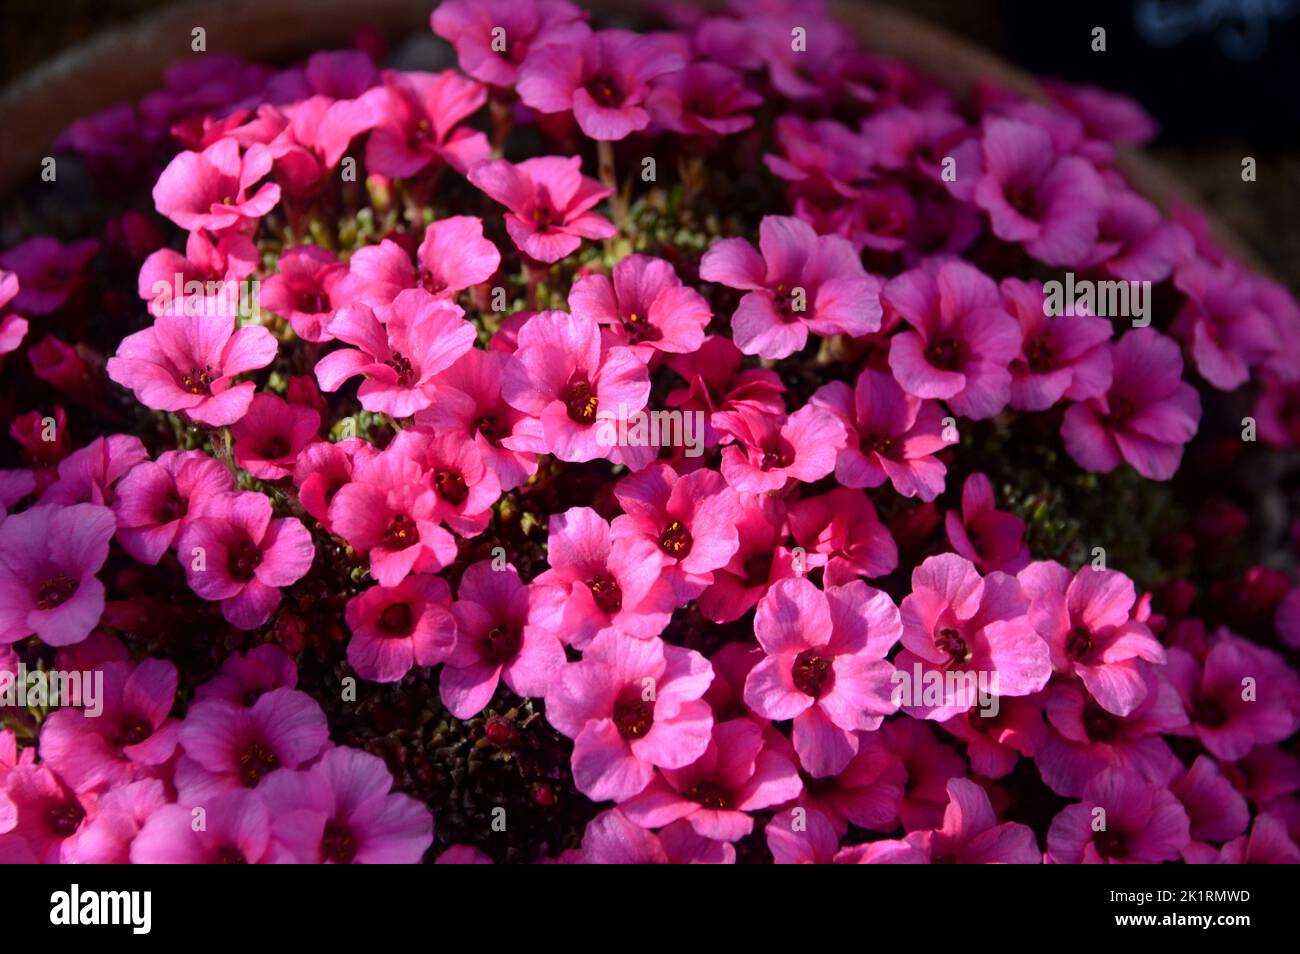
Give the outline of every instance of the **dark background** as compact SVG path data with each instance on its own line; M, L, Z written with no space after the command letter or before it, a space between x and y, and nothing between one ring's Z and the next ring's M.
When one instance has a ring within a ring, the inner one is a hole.
M1156 116L1164 132L1151 152L1193 187L1204 204L1254 248L1262 264L1297 291L1300 285L1300 124L1300 0L882 0L997 53L1033 73L1093 83L1131 94ZM0 0L0 84L93 33L163 6L169 0ZM1241 182L1241 159L1249 154L1258 161L1258 181ZM1107 51L1095 54L1090 47L1091 30L1098 25L1107 30Z

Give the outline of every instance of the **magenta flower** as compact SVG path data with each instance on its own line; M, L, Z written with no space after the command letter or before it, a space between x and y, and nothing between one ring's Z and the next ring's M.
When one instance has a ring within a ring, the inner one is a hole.
M632 348L602 346L599 326L589 317L549 310L532 316L519 331L517 350L505 365L502 383L502 395L511 406L540 420L542 432L540 445L527 449L551 453L562 460L579 462L608 457L620 450L604 431L614 422L645 409L650 387L647 368Z
M153 409L182 413L195 421L215 428L231 424L243 417L252 401L255 386L250 382L234 383L237 375L265 367L276 357L277 342L265 328L253 324L236 329L233 319L212 313L161 315L151 327L123 338L107 367L109 378L133 391L138 401Z
M614 191L582 175L580 157L545 156L515 164L502 160L483 162L468 172L470 182L509 210L505 216L507 231L517 248L531 259L544 264L554 263L577 250L583 238L604 239L613 237L617 230L608 220L590 210Z
M456 434L436 434L422 426L404 429L386 449L386 453L405 455L418 462L427 473L435 493L434 508L430 518L446 524L461 536L472 537L484 531L491 518L491 508L501 496L500 484L494 473L485 466L475 444Z
M333 530L341 536L361 555L368 555L371 575L383 586L395 586L410 573L428 573L437 571L453 561L457 553L455 541L449 532L437 524L434 514L437 500L425 472L416 461L401 453L383 453L371 458L353 460L353 480L338 489L329 505L328 516Z
M347 276L335 291L334 302L338 306L359 302L375 308L389 304L404 290L414 287L440 298L453 298L457 292L485 282L495 273L500 263L500 255L495 245L483 236L481 219L471 216L455 216L430 223L417 252L417 260L414 266L407 251L393 240L385 239L377 245L364 247L356 251L349 261Z
M515 87L519 68L532 48L552 43L569 44L591 32L584 22L586 14L566 0L448 0L436 7L431 18L432 31L455 46L460 67L474 79L499 87ZM496 44L498 37L506 43L505 50L500 50Z
M468 566L461 580L453 609L457 630L454 649L440 672L439 693L443 702L456 718L469 719L487 707L501 680L520 697L544 697L557 670L566 662L563 647L557 635L546 627L529 624L533 589L521 582L517 571L511 564L497 571L488 560Z
M155 774L175 753L181 722L169 717L177 687L177 668L166 660L146 659L137 666L128 662L107 663L98 668L103 674L105 692L100 713L92 715L83 709L61 708L51 713L41 726L40 753L43 761L77 792L90 792L119 787L137 779Z
M597 864L735 864L735 848L731 845L701 836L686 822L677 822L656 833L637 826L616 808L596 816L588 823L576 863Z
M304 692L283 687L266 692L250 707L243 707L215 698L190 707L179 734L184 754L176 766L176 786L182 800L200 800L231 789L254 789L278 769L296 769L317 757L328 744L328 725L318 703Z
M898 567L898 551L894 538L882 524L870 499L865 493L845 487L838 487L825 494L805 498L791 505L788 516L790 531L796 542L806 551L804 572L812 568L815 555L824 559L823 582L829 586L849 583L861 577L872 578L886 576Z
M1145 698L1149 688L1138 660L1159 664L1165 663L1165 651L1146 625L1133 618L1137 596L1132 580L1119 572L1086 567L1072 576L1067 569L1052 561L1032 563L1019 572L1018 580L1031 603L1029 617L1050 648L1054 670L1078 676L1092 697L1107 711L1119 716L1129 716Z
M984 788L969 779L954 778L948 781L947 789L950 800L944 814L942 828L913 832L905 840L924 855L930 863L985 864L1041 864L1042 855L1033 832L1028 826L1018 823L1000 823Z
M888 365L904 391L918 398L945 400L956 414L978 420L994 416L1005 407L1010 397L1011 374L1008 369L1022 342L1018 323L1005 312L996 284L979 270L961 261L950 261L935 267L916 268L889 281L882 294L884 302L913 328L892 337Z
M612 342L635 347L647 361L653 352L691 353L699 349L704 339L704 329L712 315L708 302L694 289L683 286L672 266L664 260L633 254L620 259L612 269L612 278L598 274L583 277L574 282L569 294L570 311L576 316L589 319L607 328Z
M377 312L359 303L340 310L327 326L328 335L352 346L332 352L316 363L315 373L322 391L335 392L350 376L366 376L357 393L364 408L402 418L428 407L432 399L428 386L434 376L471 348L476 334L458 306L414 289L401 292L389 306L381 306Z
M764 745L763 730L751 719L743 718L714 724L709 745L697 760L679 769L666 768L642 792L621 804L620 809L629 819L646 828L659 828L685 819L700 836L730 843L751 833L754 820L746 813L778 805L797 797L803 788L797 769L788 756Z
M0 270L16 275L17 287L8 284L12 279L6 279L5 294L11 294L8 304L12 310L24 315L44 315L53 313L73 299L85 285L87 267L100 248L98 240L88 239L66 244L48 236L39 235L32 237L0 254Z
M759 603L754 632L768 656L749 673L744 690L745 701L758 715L775 720L794 719L793 742L803 768L815 777L836 775L847 766L858 748L857 732L877 730L884 717L898 708L891 698L890 682L894 669L884 658L900 636L899 612L888 596L860 581L820 591L804 577L777 581Z
M450 367L438 375L433 383L433 400L430 407L415 414L416 423L432 428L437 433L457 435L473 444L485 464L495 473L503 491L509 491L522 484L537 471L537 455L519 448L534 446L543 439L540 422L509 405L502 396L504 369L508 359L502 352L471 348Z
M348 439L337 443L318 441L304 449L295 462L293 478L299 501L307 513L332 532L333 528L328 511L336 492L352 480L354 460L372 458L377 452L373 444L357 439Z
M921 686L913 686L913 704L903 708L917 717L944 721L977 706L975 676L985 672L991 694L1005 697L1029 695L1044 688L1051 674L1050 650L1026 616L1030 604L1015 577L996 571L982 578L971 562L956 554L943 554L926 559L912 574L912 591L901 603L903 649L895 659L895 666L907 673L937 671L942 675L951 672L963 678L961 684L945 685L940 705L917 704L917 697L923 695Z
M1048 265L1068 266L1084 263L1098 236L1098 223L1107 188L1094 166L1081 156L1060 154L1053 144L1051 134L1041 126L1015 119L994 117L985 120L980 147L982 165L973 192L973 201L989 215L992 231L1001 240L1023 244L1028 253Z
M154 777L116 787L97 798L94 813L81 828L67 856L68 861L78 864L127 864L130 860L130 851L135 838L147 820L154 812L168 803L163 781Z
M266 864L276 860L275 850L270 838L271 824L263 799L256 793L238 790L212 793L204 805L204 826L196 830L192 808L179 804L163 805L150 815L131 844L130 859L135 864Z
M1201 263L1192 263L1175 272L1174 284L1186 297L1170 331L1186 344L1190 355L1202 377L1219 390L1232 391L1248 381L1251 369L1265 362L1280 348L1279 329L1270 317L1251 296L1242 294L1241 276L1232 270L1217 270Z
M683 135L708 141L745 131L753 126L753 117L747 112L762 104L762 96L748 88L739 72L716 63L697 62L656 78L644 104L657 126Z
M411 574L394 586L374 586L349 600L344 615L352 635L347 648L348 661L361 678L382 682L398 682L415 666L433 666L445 660L452 651L456 634L456 624L450 611L452 594L445 580L428 574Z
M408 795L392 792L393 778L380 757L355 749L341 746L325 752L315 764L303 770L273 772L258 792L265 802L273 821L271 836L298 864L417 864L433 841L433 819L425 805Z
M1043 700L1041 695L999 698L997 716L973 710L945 722L943 729L965 743L967 756L975 773L991 779L1005 778L1016 766L1021 756L1033 758L1041 751L1048 734L1043 714Z
M660 634L676 606L672 584L662 571L668 559L664 551L639 534L612 532L610 526L591 508L575 507L549 518L548 561L551 567L534 580L534 586L546 588L536 597L542 600L537 624L552 626L568 644L580 650L597 637L611 631L645 640Z
M1009 277L1000 284L1003 299L1020 325L1022 341L1020 352L1010 366L1012 375L1010 403L1017 410L1044 411L1063 398L1080 401L1103 395L1112 382L1111 351L1106 345L1113 331L1109 319L1083 314L1070 313L1049 317L1045 313L1046 300L1038 282L1027 283Z
M519 70L516 88L523 103L543 113L571 112L582 130L590 138L603 141L620 140L649 126L650 116L644 106L653 78L679 70L686 64L681 43L675 37L609 29L571 37L567 42L532 48Z
M320 414L311 408L289 403L276 395L264 392L256 394L245 416L232 426L234 462L254 476L264 481L277 481L291 476L299 453L316 439L320 426Z
M779 499L767 494L743 494L738 495L736 525L738 541L737 551L725 567L713 571L713 583L697 598L700 611L714 623L727 623L738 619L755 606L772 583L794 575L794 554L785 544L789 535L786 530L786 507ZM811 565L813 560L804 558Z
M46 645L65 646L82 641L99 622L105 603L105 588L95 575L106 561L116 522L110 509L92 504L76 504L68 506L52 505L40 506L6 517L0 525L0 644L10 644L35 633Z
M1109 770L1094 777L1088 784L1079 803L1068 806L1053 819L1047 838L1047 852L1052 862L1068 864L1129 863L1152 864L1176 859L1190 841L1188 817L1178 800L1168 789L1151 784L1131 771Z
M160 455L156 462L146 460L133 467L117 484L113 510L116 518L118 543L137 561L151 565L157 564L181 531L190 524L211 499L234 488L229 470L200 451L169 451Z
M983 473L969 475L963 487L960 513L950 509L945 515L945 527L950 545L959 555L972 562L981 574L997 570L1014 575L1028 565L1031 557L1025 538L1025 523L1013 514L996 509L992 485Z
M713 719L708 705L701 699L713 676L709 663L696 652L665 644L657 638L633 639L616 632L607 632L595 638L584 651L582 660L564 665L556 674L546 696L546 715L551 724L574 741L572 769L576 787L594 801L623 801L643 791L654 777L654 768L684 768L702 755L710 742Z
M287 320L299 338L311 342L327 341L325 329L334 311L333 296L349 270L333 253L314 245L304 245L286 250L279 258L277 273L267 278L261 286L261 305Z
M1212 757L1203 754L1197 756L1189 770L1170 787L1188 814L1193 844L1207 842L1223 843L1242 835L1250 823L1250 813L1246 799L1236 790Z
M210 282L238 283L252 275L259 263L257 248L248 236L237 233L226 234L214 243L202 230L189 233L184 256L170 248L161 248L151 253L141 266L136 287L141 298L149 303L149 312L157 317L172 309L172 304L177 295L199 294ZM329 254L315 246L304 246L299 249L287 250L281 260L282 271L290 267L301 254ZM276 286L269 279L263 291Z
M42 505L50 504L69 505L79 503L91 503L111 506L114 501L114 487L117 481L136 465L148 458L140 439L132 435L118 434L96 438L58 463L57 479L46 488L40 499Z
M944 437L943 412L937 402L923 400L906 393L890 374L868 367L862 370L853 389L843 382L834 381L822 386L811 398L811 402L834 412L846 427L848 440L836 459L835 477L845 487L875 488L890 480L895 491L904 496L931 501L943 491L947 467L934 455L957 440L954 426L950 440Z
M805 346L809 332L824 336L839 334L862 336L878 331L881 325L880 284L866 273L850 243L838 236L820 236L799 219L767 215L760 225L760 254L744 239L718 240L701 259L700 278L746 291L732 319L732 339L744 353L772 359L788 357Z
M298 680L297 665L282 649L272 644L261 644L244 653L233 653L226 658L220 673L196 689L194 700L223 699L236 705L251 706L265 693L278 688L295 688Z
M76 844L76 838L85 827L96 800L93 795L77 795L48 767L24 760L0 777L0 821L8 814L8 831L0 835L0 864L56 864L64 862Z
M232 138L223 138L200 152L180 152L173 158L153 188L153 200L158 211L184 229L217 232L234 229L242 230L253 225L280 201L280 187L272 182L254 188L271 170L273 158L265 146L255 143L242 154L239 144Z
M191 589L204 600L220 602L223 617L233 625L243 629L256 629L268 619L280 602L280 587L291 585L307 573L316 554L309 531L295 518L272 518L271 500L261 493L237 493L214 498L205 511L178 534L176 546Z
M671 356L668 366L686 382L687 386L670 392L665 403L670 407L707 414L705 445L710 448L732 437L719 431L729 417L744 408L778 415L785 412L781 396L786 388L776 373L767 368L741 368L743 356L730 340L714 334L705 338L699 349L692 353Z
M737 496L717 472L704 469L682 476L667 464L656 463L619 481L614 492L625 513L612 521L614 535L624 531L648 541L662 551L665 575L673 583L680 602L686 602L712 582L712 571L728 564L739 546L736 528L739 511Z
M1165 281L1178 265L1192 258L1196 254L1193 239L1185 227L1175 221L1166 221L1155 205L1131 190L1109 183L1106 203L1101 212L1098 240L1085 266L1096 266L1108 276L1127 281L1148 281L1157 283Z
M752 493L765 493L781 490L792 480L810 484L833 472L838 454L846 442L845 428L837 416L820 406L808 404L786 418L743 409L730 418L736 442L723 448L721 472L734 490Z
M490 156L490 146L483 132L459 124L486 104L486 88L451 69L438 73L388 71L383 73L384 89L388 92L382 118L371 131L365 154L366 168L372 173L398 178L410 178L430 167L448 165L462 174Z
M1201 402L1194 388L1182 380L1183 363L1176 344L1150 327L1131 330L1112 346L1113 380L1107 394L1070 406L1062 422L1061 433L1067 452L1083 469L1107 474L1125 460L1145 478L1166 481L1177 471L1185 444L1195 435L1201 414Z

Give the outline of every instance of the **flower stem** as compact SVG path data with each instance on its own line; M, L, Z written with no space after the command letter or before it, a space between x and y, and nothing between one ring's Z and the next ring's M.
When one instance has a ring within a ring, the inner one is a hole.
M598 158L598 168L600 180L606 187L614 189L610 199L615 224L620 231L624 230L626 215L626 206L619 188L616 174L613 142L606 140L597 140Z

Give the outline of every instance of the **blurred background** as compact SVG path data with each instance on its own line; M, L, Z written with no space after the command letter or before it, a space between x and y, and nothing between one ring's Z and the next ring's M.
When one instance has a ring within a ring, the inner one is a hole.
M1295 290L1300 290L1300 72L1300 0L947 0L878 0L929 21L1036 74L1101 85L1134 96L1159 120L1163 136L1151 150L1200 195L1202 202L1254 249L1261 263ZM60 51L103 30L170 4L169 0L1 0L0 83L6 83ZM1242 157L1253 156L1258 164L1257 182L1241 182ZM1106 52L1093 52L1090 43L1094 27L1106 29Z

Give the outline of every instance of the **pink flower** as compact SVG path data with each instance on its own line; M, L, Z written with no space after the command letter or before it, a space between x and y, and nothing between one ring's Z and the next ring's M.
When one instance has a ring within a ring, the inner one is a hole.
M613 533L627 532L648 541L662 551L665 574L677 588L679 602L686 602L712 582L712 571L727 565L739 546L736 529L739 508L736 495L716 471L700 470L682 477L668 464L654 463L640 472L624 477L616 486L614 492L625 513L613 521Z
M146 659L138 665L122 662L100 665L105 693L98 714L75 708L61 708L51 713L41 727L40 752L43 761L77 792L98 791L117 787L157 772L174 755L181 723L169 717L177 687L177 668L166 660Z
M105 589L95 575L106 561L115 525L113 514L107 507L90 504L39 506L7 517L0 525L0 644L9 644L35 633L46 645L65 646L82 641L99 622L105 604Z
M700 836L687 822L677 822L655 833L642 828L631 821L619 810L614 809L602 813L589 822L584 833L578 864L735 864L734 846Z
M913 832L906 837L907 842L925 855L930 863L985 864L1038 864L1042 862L1042 855L1033 832L1027 825L1016 823L999 824L988 795L980 785L968 779L954 778L947 782L949 800L941 829Z
M945 526L949 542L956 552L973 563L980 572L987 573L995 570L1015 574L1029 564L1030 552L1025 540L1025 523L1013 514L996 509L992 485L983 473L974 473L969 476L963 486L960 514L951 509L945 515Z
M764 745L763 730L751 719L743 718L714 724L709 745L697 760L679 769L666 768L642 792L621 804L620 809L629 819L646 828L659 828L685 819L698 835L718 841L735 841L751 833L754 820L746 813L778 805L797 797L804 787L793 762L785 755Z
M58 479L47 487L40 500L41 504L62 504L91 503L111 506L114 500L114 486L119 479L140 462L148 458L140 439L132 435L117 434L96 438L58 463Z
M369 753L343 746L330 749L309 769L273 772L257 793L264 799L273 820L271 836L298 864L418 864L433 841L433 818L425 805L408 795L392 792L393 779L382 759Z
M623 801L644 790L654 777L654 768L683 768L701 756L710 742L713 719L709 707L701 698L713 676L709 663L696 652L665 644L660 639L632 639L614 631L597 636L585 650L580 661L566 664L556 674L546 696L546 717L558 730L575 741L571 767L576 787L594 801Z
M559 637L549 628L531 624L532 589L521 582L517 570L509 564L499 571L488 561L481 561L468 567L461 579L453 611L457 630L454 649L441 671L439 691L442 701L456 718L466 719L477 715L490 702L501 680L520 697L544 697L555 673L566 661Z
M439 434L422 427L405 428L390 444L385 453L405 455L418 462L428 474L435 493L434 509L431 518L445 523L462 536L471 537L483 532L491 518L491 508L501 496L500 485L494 473L485 466L475 444L456 434Z
M951 440L944 437L943 412L937 402L923 400L906 393L890 374L868 367L862 370L852 391L844 382L834 381L820 387L810 401L835 413L846 426L848 440L836 459L835 477L844 487L879 487L888 480L899 494L927 501L935 499L943 490L946 467L934 454L956 441L956 429L952 427Z
M295 464L293 477L299 500L305 511L327 529L334 530L327 511L337 491L352 479L354 461L358 458L366 459L378 453L373 444L357 439L347 439L336 444L320 441L310 445L299 455Z
M838 236L818 236L809 225L796 218L766 215L760 225L760 254L744 239L724 239L715 243L701 260L700 278L746 291L732 319L732 339L744 353L772 359L787 357L806 346L809 331L822 336L841 334L864 336L880 329L881 318L879 281L866 273L850 243Z
M518 448L533 446L543 437L540 422L509 405L502 396L502 384L507 357L500 352L471 348L450 367L438 375L433 383L433 400L430 407L415 414L416 423L430 427L437 433L454 434L473 443L483 461L496 475L503 491L509 491L522 484L537 471L537 455Z
M756 493L779 491L792 480L811 484L834 471L836 459L846 440L845 428L838 418L823 407L809 403L787 418L744 409L730 418L737 442L723 448L721 470L731 487L738 491Z
M680 70L662 75L655 79L644 105L658 126L683 135L711 140L745 131L753 126L753 117L746 112L762 104L762 96L747 88L740 73L719 64L708 62L690 63Z
M98 798L95 805L95 811L78 833L67 857L69 861L78 864L127 864L130 860L130 851L135 838L149 817L169 802L161 779L149 778L114 788Z
M1209 383L1220 390L1231 391L1249 381L1250 369L1263 363L1280 349L1279 330L1270 317L1251 296L1242 293L1242 276L1233 270L1219 270L1198 262L1179 269L1174 276L1174 285L1187 297L1176 317L1171 332L1185 342L1198 371Z
M1139 328L1129 331L1111 347L1114 380L1106 394L1069 407L1062 422L1061 433L1067 452L1083 469L1107 474L1125 460L1145 478L1166 481L1176 472L1182 457L1183 446L1195 435L1201 414L1201 405L1196 390L1182 380L1183 363L1176 344L1152 328Z
M1190 769L1176 782L1170 786L1189 816L1191 838L1196 842L1209 842L1222 843L1242 835L1249 825L1250 813L1246 800L1232 785L1212 757L1203 754L1197 756Z
M290 476L299 453L316 439L320 424L320 415L313 409L290 403L271 393L258 393L254 398L246 415L231 427L235 462L254 476L264 481L276 481Z
M144 461L136 465L118 482L113 509L116 517L118 542L137 561L151 565L157 564L181 531L191 523L212 498L233 489L230 470L200 451L169 451L160 455L156 462Z
M318 703L304 692L282 687L263 694L252 706L246 708L215 698L190 707L179 735L184 754L176 767L176 786L182 800L200 800L226 790L258 788L276 769L295 769L313 760L328 744L328 725Z
M1054 670L1078 676L1091 695L1106 710L1121 717L1131 714L1147 695L1148 687L1137 660L1164 664L1165 652L1146 625L1132 618L1137 598L1132 580L1118 572L1087 567L1072 576L1067 569L1051 561L1032 563L1018 573L1022 589L1031 602L1029 617L1050 648Z
M975 706L974 676L985 672L991 694L1002 696L1025 696L1043 689L1052 673L1049 649L1027 618L1029 603L1015 577L997 571L982 578L970 561L951 553L930 557L912 572L912 591L901 603L903 651L895 658L895 666L910 675L914 671L964 674L964 682L950 693L946 682L941 705L916 704L922 687L913 687L913 704L903 708L917 717L945 721Z
M490 156L490 146L483 132L459 124L480 109L486 103L486 89L452 69L434 74L422 72L401 72L389 70L383 73L384 87L388 93L383 117L370 133L364 161L369 172L396 178L410 178L430 167L449 165L462 174Z
M569 306L573 314L605 326L613 342L635 347L646 360L655 351L686 353L697 351L704 339L704 330L712 314L707 301L693 289L683 286L671 265L664 260L633 254L620 259L613 267L612 278L600 274L585 276L574 282L569 294Z
M566 0L449 0L436 6L431 18L431 26L434 33L455 45L461 69L478 81L500 87L512 87L516 85L518 68L532 48L551 43L571 43L590 32L584 21L586 14ZM497 47L498 37L506 43L504 51Z
M1194 242L1188 230L1179 223L1165 220L1156 206L1129 189L1112 184L1108 188L1107 199L1100 216L1098 240L1084 266L1098 266L1108 276L1128 281L1164 282L1177 266L1195 255Z
M675 355L668 360L669 367L687 383L686 387L670 392L665 402L667 406L685 411L702 411L707 415L705 445L711 447L733 438L720 432L729 417L744 408L775 414L785 413L781 395L786 389L776 372L765 368L741 368L742 354L729 339L715 335L705 338L701 346L692 353Z
M610 527L592 508L576 507L549 518L548 561L551 567L535 579L533 586L546 588L538 597L544 601L537 623L553 627L569 644L581 650L599 636L615 631L640 639L649 639L661 633L676 605L672 584L662 573L667 558L662 550L638 534L611 532Z
M352 633L347 649L349 663L361 678L381 682L398 682L415 666L433 666L448 658L454 645L456 625L450 611L451 595L447 583L439 577L426 574L412 574L393 587L377 586L370 588L348 601L344 616Z
M592 139L607 141L620 140L649 126L650 116L644 106L653 78L681 69L685 64L680 42L674 37L610 29L572 37L567 42L532 48L519 70L516 88L523 103L543 113L572 112L582 131Z
M265 215L280 201L280 187L272 182L253 189L271 170L273 158L265 146L254 144L241 155L240 145L232 138L223 138L200 152L182 152L177 154L163 171L153 189L153 197L156 209L184 229L217 232L233 229L243 230Z
M918 398L945 400L956 414L979 420L994 416L1005 407L1010 397L1011 375L1008 369L1022 342L1018 323L1005 312L996 284L979 270L961 261L949 261L934 268L916 268L889 281L881 296L913 329L893 336L889 354L889 366L904 391Z
M803 767L816 778L842 772L858 749L857 732L877 730L884 717L898 708L891 699L890 684L894 669L884 658L900 636L898 609L886 595L859 581L821 591L804 577L777 581L759 603L754 632L768 656L749 673L744 690L745 701L758 715L775 720L794 719L793 743Z
M1040 694L1026 697L1007 697L998 699L998 713L994 715L971 710L945 722L943 729L965 743L967 756L975 773L991 779L1001 778L1012 772L1022 756L1033 758L1041 751L1048 734L1043 715L1043 700Z
M1014 119L994 117L985 120L980 145L982 165L973 193L974 202L989 215L993 233L1005 241L1023 244L1028 253L1048 265L1081 265L1097 239L1099 215L1105 201L1106 187L1091 162L1079 156L1058 154L1048 131L1040 126Z
M406 249L388 238L375 245L361 248L350 258L347 276L335 291L334 303L339 306L359 302L375 308L391 303L403 290L416 287L437 297L451 299L459 291L487 281L499 267L500 255L495 245L483 237L482 219L471 216L456 216L432 222L428 227L417 253L417 262L414 266Z
M226 658L220 673L196 689L195 700L220 699L246 707L253 705L262 695L276 688L295 688L298 680L297 665L282 649L272 644L261 644L244 653L233 653Z
M95 797L77 795L47 766L22 762L11 770L3 780L3 789L0 793L0 817L7 810L12 813L9 832L0 836L0 858L6 864L60 864L75 846L76 837L85 826L89 814L95 807Z
M1067 313L1050 317L1046 315L1047 304L1040 285L1007 278L1001 284L1002 297L1020 324L1022 341L1020 353L1011 363L1010 405L1018 410L1039 411L1047 409L1063 398L1078 401L1101 396L1111 385L1111 353L1106 344L1113 332L1109 319L1083 314Z
M890 533L881 523L871 500L865 493L845 487L838 487L825 494L805 498L793 504L789 511L790 532L807 555L817 554L825 559L824 583L829 586L849 583L860 577L872 578L886 576L898 567L898 549Z
M325 328L330 336L352 346L329 353L316 364L315 373L323 391L334 392L349 378L359 374L367 377L357 392L364 408L402 418L428 407L432 400L428 385L434 377L474 345L475 331L458 306L416 289L401 292L389 306L380 306L378 314L366 305L354 304L338 312Z
M236 233L224 235L214 243L203 231L193 231L187 238L184 256L169 248L157 249L141 265L137 283L138 295L149 304L149 312L156 317L167 312L178 295L184 297L201 293L212 283L220 282L237 284L252 275L259 263L257 248L248 236ZM288 250L281 259L282 270L293 262L300 250ZM303 251L311 249L310 254L329 254L315 246L302 246ZM267 287L274 287L268 279Z
M1051 99L1080 119L1090 135L1110 142L1142 144L1153 138L1158 131L1156 123L1136 101L1126 96L1108 91L1096 86L1072 84L1057 80L1044 80L1043 85Z
M599 326L589 317L550 310L532 316L519 331L517 350L505 365L502 383L502 395L511 406L540 420L542 432L540 445L527 449L551 453L562 460L578 462L607 457L619 450L603 431L609 424L645 408L650 388L647 367L631 348L602 346Z
M502 160L482 162L468 173L469 181L509 210L505 216L507 231L518 249L533 260L546 264L554 263L577 250L583 238L604 239L613 237L617 231L609 220L589 210L614 191L581 175L581 157L545 156L515 164Z
M1047 852L1052 862L1068 864L1129 863L1150 864L1174 860L1190 841L1188 816L1169 789L1150 784L1131 771L1107 770L1093 778L1087 785L1081 802L1066 807L1053 820L1047 836ZM1100 817L1103 827L1095 824Z
M1249 835L1235 838L1216 853L1194 843L1184 849L1184 859L1189 863L1252 864L1300 864L1300 850L1290 836L1285 820L1277 814L1269 812L1256 816Z
M436 495L419 463L404 454L389 452L362 460L353 458L353 480L338 489L329 505L328 516L333 530L341 536L362 556L368 555L371 575L383 586L395 586L411 572L422 573L434 572L451 563L456 557L456 543L450 533L438 525L434 512L437 505Z
M726 566L713 571L713 583L697 598L700 611L714 623L727 623L738 619L755 606L772 583L794 575L794 554L785 546L788 536L786 529L786 507L779 499L766 494L759 495L743 493L738 496L736 525L738 540L738 549Z
M99 242L93 238L66 244L51 237L42 235L32 237L0 254L0 270L12 273L17 277L17 286L6 285L6 294L13 293L8 305L13 311L26 315L44 315L53 313L73 299L85 284L87 266L99 250Z
M219 601L224 618L241 629L254 629L266 622L280 602L280 587L289 586L304 576L314 560L315 548L309 531L295 518L273 518L270 500L261 493L237 493L214 499L204 512L178 534L176 546L191 589L204 600Z
M254 792L232 790L213 794L204 804L204 826L196 831L192 809L182 804L164 805L151 813L130 847L130 859L133 864L270 864L274 859L274 850L270 837L271 823L262 798Z
M334 312L332 296L349 269L332 253L315 245L304 245L286 250L278 259L278 272L264 280L261 289L261 305L288 320L298 338L311 342L326 340L325 328Z
M151 327L125 337L106 366L111 379L134 392L138 401L157 410L181 412L193 420L214 428L232 424L245 414L253 398L254 386L251 382L234 383L237 375L267 366L276 356L277 342L265 328L253 324L236 329L233 320L214 313L160 315Z

